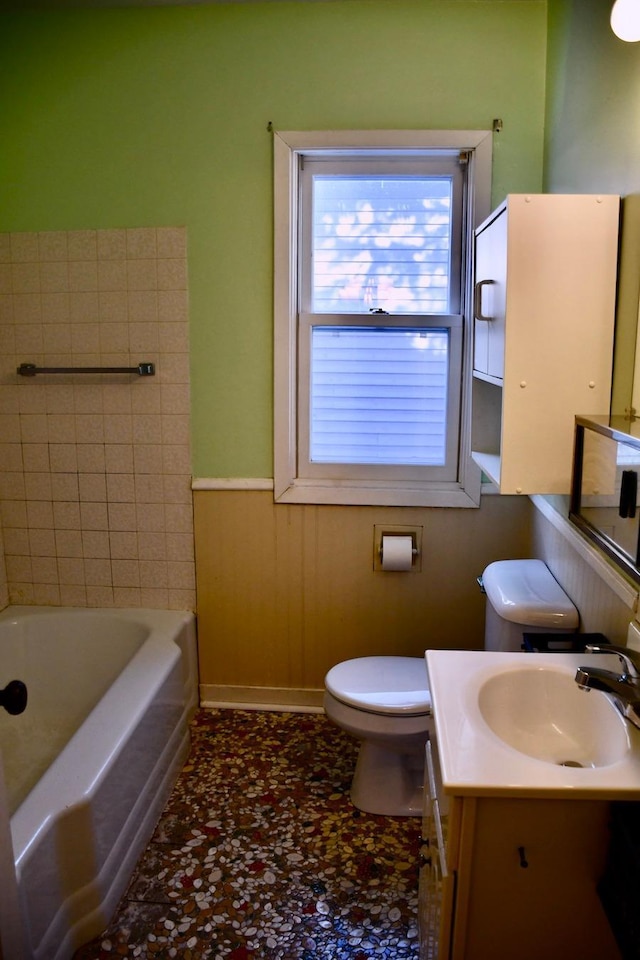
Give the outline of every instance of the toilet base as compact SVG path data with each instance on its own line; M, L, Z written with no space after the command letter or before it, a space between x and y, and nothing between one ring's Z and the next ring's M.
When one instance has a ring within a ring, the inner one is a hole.
M353 804L360 810L367 813L390 816L422 816L423 809L424 745L420 751L401 753L386 749L375 742L363 741L360 746L350 793Z

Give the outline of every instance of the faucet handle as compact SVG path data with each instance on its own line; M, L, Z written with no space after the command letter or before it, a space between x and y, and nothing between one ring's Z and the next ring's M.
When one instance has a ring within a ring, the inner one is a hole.
M635 679L640 679L640 652L631 648L618 646L611 644L601 644L589 643L585 645L585 652L593 654L612 654L617 655L623 666L625 675Z

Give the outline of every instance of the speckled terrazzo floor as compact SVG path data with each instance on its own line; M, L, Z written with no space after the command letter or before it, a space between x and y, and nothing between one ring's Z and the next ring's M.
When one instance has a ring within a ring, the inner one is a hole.
M416 818L387 818L359 813L349 801L349 787L356 755L356 744L321 715L223 710L199 710L192 725L192 752L112 922L104 934L78 950L73 960L106 960L113 957L251 960L367 960L418 960L417 877L419 822Z

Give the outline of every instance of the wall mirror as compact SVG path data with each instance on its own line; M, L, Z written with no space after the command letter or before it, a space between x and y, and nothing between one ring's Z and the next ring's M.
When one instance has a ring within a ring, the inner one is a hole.
M615 334L611 414L615 417L629 417L632 410L636 411L636 416L640 415L640 346L638 342L640 335L639 313L640 297L640 194L630 194L622 199L618 283Z
M608 417L576 417L573 477L569 511L569 518L591 541L595 543L636 583L640 583L640 509L638 505L640 462L640 194L630 194L622 199L611 409Z
M633 422L621 417L576 417L574 466L569 519L636 582L640 582L640 511L638 504L640 465L640 419Z

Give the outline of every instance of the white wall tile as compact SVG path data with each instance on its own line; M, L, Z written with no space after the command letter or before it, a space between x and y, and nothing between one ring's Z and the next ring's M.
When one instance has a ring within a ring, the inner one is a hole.
M19 384L16 388L16 392L18 396L18 406L21 416L28 413L47 413L47 396L44 384L40 383L34 383L29 390L29 386L26 382ZM23 443L29 443L22 436Z
M127 253L127 247L126 230L122 229L113 229L109 230L100 230L97 234L97 254L99 259L106 260L118 259L125 260Z
M174 259L186 259L187 251L187 237L186 228L182 227L161 227L156 229L157 239L157 256L161 259L167 258Z
M87 591L85 585L68 585L60 583L60 602L62 606L82 607L87 605Z
M55 529L70 530L80 530L82 527L81 509L78 501L62 501L53 503L53 514L55 522Z
M84 561L79 558L59 557L57 561L57 572L58 576L57 581L60 585L84 585L86 581L84 567Z
M52 231L38 234L38 258L41 262L54 261L68 261L68 245L66 232L62 231Z
M55 543L56 555L60 558L79 558L83 557L83 548L81 531L76 530L55 530Z
M122 260L106 260L104 261L99 261L97 267L97 289L101 292L122 291L127 289L127 270L126 261Z
M40 290L43 294L48 293L60 293L69 291L70 287L68 264L65 262L46 262L40 264Z
M105 445L101 443L80 443L76 444L78 473L106 473L106 464Z
M29 553L31 557L53 557L57 556L56 539L56 532L52 529L28 529Z
M0 234L0 263L8 263L11 259L11 234Z
M65 473L57 472L50 474L51 478L51 497L52 501L57 501L68 502L79 501L79 495L78 474L74 472Z
M109 535L107 531L96 531L84 530L81 532L83 555L85 558L106 559L110 558Z
M177 609L195 604L189 429L188 297L186 259L187 235L184 227L141 228L0 234L0 355L6 361L0 375L0 523L0 601L102 606L147 604ZM16 377L15 368L23 360L49 366L130 366L143 360L156 363L157 375L153 380L69 375L26 380Z
M71 231L67 233L68 253L68 257L70 261L75 260L95 260L97 256L97 232L94 230L80 230L78 231Z
M115 606L113 590L112 585L99 586L87 585L86 592L88 606L97 607L111 607Z
M59 584L55 583L43 583L33 582L33 602L37 605L43 605L47 606L52 605L61 605L60 590ZM25 603L29 601L24 600Z
M155 259L158 255L157 251L156 228L132 228L126 230L126 241L127 257L130 259Z
M138 550L137 533L132 531L114 531L109 534L111 560L117 559L138 560Z
M68 265L68 273L69 291L74 292L79 292L96 291L99 289L98 280L98 266L96 262L88 260L86 261L70 261Z
M84 565L86 584L93 586L112 586L111 563L110 559L102 558L85 558Z
M12 554L18 556L31 556L31 550L28 530L24 528L8 528L3 531L4 551L8 554ZM6 579L6 569L4 575Z
M37 233L17 232L9 235L9 242L11 254L11 259L14 262L27 261L38 261L39 257L39 237Z

